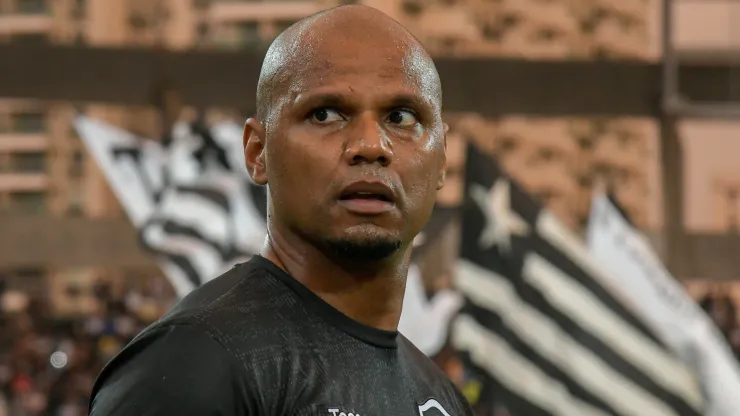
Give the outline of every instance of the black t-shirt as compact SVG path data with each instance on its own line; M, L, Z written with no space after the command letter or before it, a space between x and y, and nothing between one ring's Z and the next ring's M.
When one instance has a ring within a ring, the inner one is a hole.
M356 322L332 307L267 259L255 255L249 262L240 265L189 294L161 319L145 330L106 366L96 381L92 394L90 414L96 416L185 415L386 416L451 416L472 415L466 400L436 365L399 333L379 330Z

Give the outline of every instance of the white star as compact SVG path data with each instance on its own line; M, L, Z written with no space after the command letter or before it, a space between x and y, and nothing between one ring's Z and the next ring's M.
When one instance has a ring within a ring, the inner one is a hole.
M478 241L480 248L484 250L496 245L509 253L511 249L511 235L523 236L528 233L529 227L525 220L510 208L510 182L506 179L498 179L492 188L487 189L483 186L476 184L471 187L471 196L485 215L486 223Z

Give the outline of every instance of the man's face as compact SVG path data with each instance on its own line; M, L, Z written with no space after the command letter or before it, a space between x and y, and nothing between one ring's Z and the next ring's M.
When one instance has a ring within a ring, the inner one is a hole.
M308 58L301 61L300 66L274 108L275 113L267 123L265 146L265 180L269 186L273 221L281 222L294 232L344 256L370 260L386 258L403 245L410 243L431 215L437 191L443 184L445 164L445 127L441 121L439 100L432 79L418 53L404 45L392 44L369 52L363 42L344 39L319 39L304 53Z

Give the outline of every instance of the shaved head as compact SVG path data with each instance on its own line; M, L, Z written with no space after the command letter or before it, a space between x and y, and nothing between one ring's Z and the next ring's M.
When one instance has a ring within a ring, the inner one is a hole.
M337 259L384 261L406 256L410 243L431 215L437 191L443 185L446 162L446 128L441 117L441 84L432 60L417 40L398 23L378 10L363 6L343 6L318 13L291 26L276 39L267 52L257 88L257 117L247 121L244 134L245 158L252 180L269 188L268 227L272 240L302 241Z
M257 115L269 132L277 115L275 111L290 92L291 87L300 87L302 73L310 72L314 73L330 70L332 54L357 55L372 54L381 59L380 51L395 51L403 55L403 70L418 78L425 94L435 101L441 110L442 92L440 80L433 61L418 40L395 20L376 9L360 5L349 5L324 10L301 20L288 28L275 39L268 50L263 63L257 88Z

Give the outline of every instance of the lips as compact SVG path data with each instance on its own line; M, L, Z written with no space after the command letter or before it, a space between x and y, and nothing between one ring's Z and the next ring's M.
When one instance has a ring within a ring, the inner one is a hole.
M379 215L387 212L391 210L395 207L395 195L389 187L380 182L359 181L352 184L343 189L339 197L339 204L352 213L363 215Z
M360 182L356 182L343 189L340 195L340 200L355 199L359 199L378 200L388 202L394 202L394 195L390 188L379 182L371 182L364 181Z

